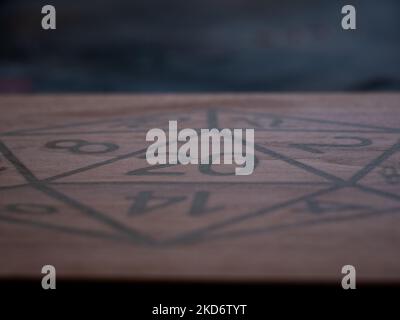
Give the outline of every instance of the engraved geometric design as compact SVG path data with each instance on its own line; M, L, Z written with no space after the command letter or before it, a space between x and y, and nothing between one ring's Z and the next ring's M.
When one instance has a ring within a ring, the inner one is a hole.
M0 146L0 221L56 230L76 235L98 237L137 244L158 246L175 245L254 235L259 233L276 232L295 226L310 226L323 223L334 223L400 212L400 129L373 125L273 114L252 110L229 109L214 107L185 114L177 112L161 112L109 120L85 122L1 133ZM145 133L153 127L168 128L168 120L178 120L179 128L254 128L256 167L252 176L234 176L232 166L178 165L149 166L144 157L146 149ZM75 218L64 219L64 208L69 208ZM97 197L103 198L108 205L99 207ZM265 195L262 201L253 197L261 194ZM35 164L44 162L47 166L38 168ZM365 193L370 196L363 201ZM231 202L220 201L229 198ZM379 202L377 198L387 199Z

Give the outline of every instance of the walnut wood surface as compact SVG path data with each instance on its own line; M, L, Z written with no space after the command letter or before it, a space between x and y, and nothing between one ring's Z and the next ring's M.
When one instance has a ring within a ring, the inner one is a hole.
M0 278L39 278L41 267L49 263L56 266L58 277L84 279L300 282L340 282L342 265L349 264L356 266L358 280L366 282L400 282L400 94L308 94L222 95L70 95L0 96ZM143 157L146 131L154 127L166 128L169 120L178 120L179 128L255 128L257 168L251 176L231 176L233 167L223 165L208 167L193 165L144 170L148 165Z

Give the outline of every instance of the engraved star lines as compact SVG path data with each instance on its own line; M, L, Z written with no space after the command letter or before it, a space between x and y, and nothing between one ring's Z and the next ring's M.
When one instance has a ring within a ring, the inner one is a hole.
M245 111L234 108L210 108L200 111L151 113L143 116L69 124L1 133L0 138L0 222L48 229L80 236L92 237L141 245L166 246L251 236L326 223L338 223L400 212L400 129L365 124L292 116L284 116L263 112ZM145 158L146 147L145 134L151 127L167 128L169 120L178 120L179 128L255 128L255 172L250 176L235 176L232 165L148 165Z

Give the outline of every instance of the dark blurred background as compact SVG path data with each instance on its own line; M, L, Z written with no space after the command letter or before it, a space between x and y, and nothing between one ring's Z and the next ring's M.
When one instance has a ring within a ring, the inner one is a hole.
M299 91L400 90L400 0L200 0L80 0L49 0L44 1L2 0L0 6L0 92L200 92L231 91ZM341 27L341 7L346 4L353 4L357 10L357 31L344 31ZM52 31L41 29L41 7L46 4L53 4L57 11L57 29Z

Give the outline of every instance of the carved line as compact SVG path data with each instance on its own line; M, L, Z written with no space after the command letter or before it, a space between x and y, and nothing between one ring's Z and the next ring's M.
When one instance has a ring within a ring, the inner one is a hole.
M0 151L7 159L11 163L12 163L17 170L29 183L33 188L38 190L51 197L67 204L77 209L86 215L99 221L101 221L114 229L123 233L133 240L143 244L149 244L153 242L149 237L131 229L98 211L79 202L71 198L43 183L35 177L31 171L12 153L2 141L0 141Z

